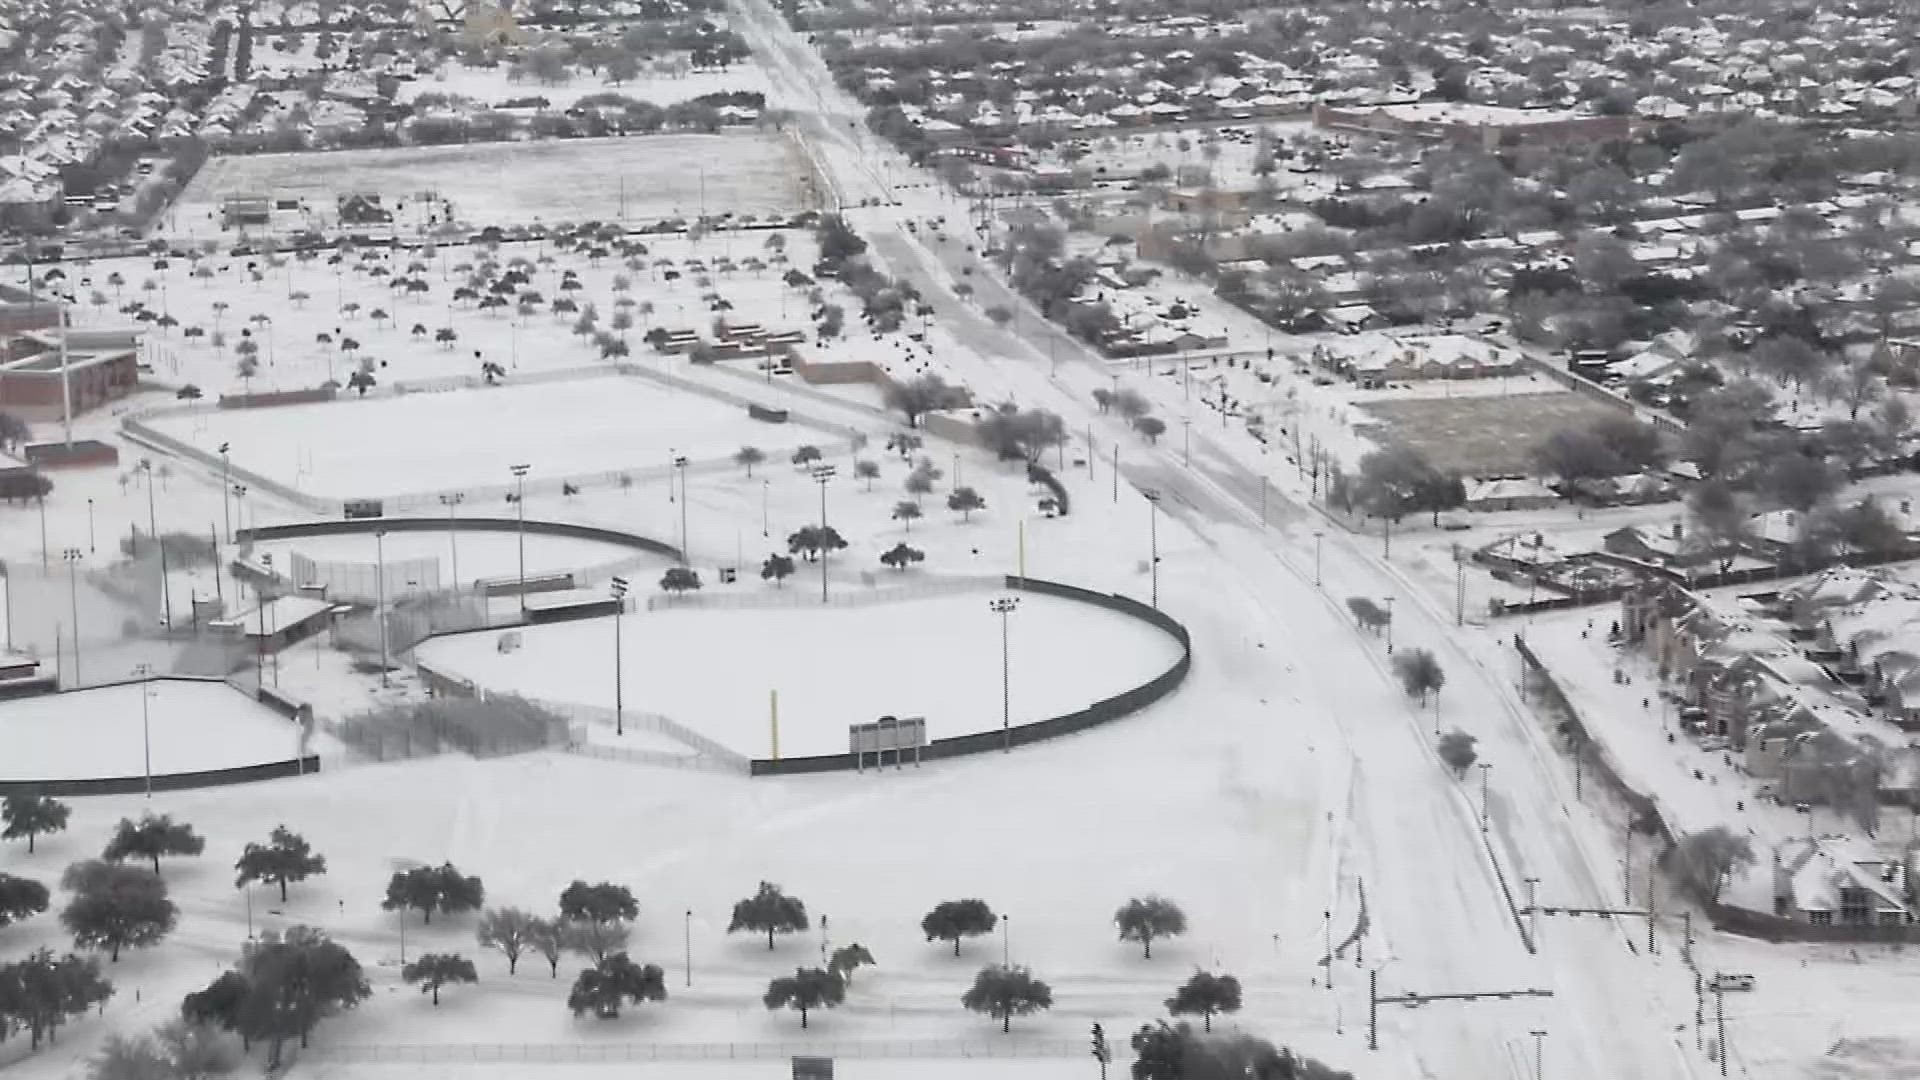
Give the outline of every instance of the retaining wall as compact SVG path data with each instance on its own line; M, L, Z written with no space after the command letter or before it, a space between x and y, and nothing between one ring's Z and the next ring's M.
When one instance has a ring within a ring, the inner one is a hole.
M1190 672L1192 661L1190 634L1183 625L1164 612L1123 595L1101 593L1051 581L1009 575L1004 578L1005 587L1094 605L1143 621L1168 634L1181 645L1181 656L1168 670L1129 691L1095 703L1079 711L1013 727L1006 731L984 731L932 741L921 754L921 760L935 760L1001 750L1053 739L1125 717L1152 705L1176 690ZM751 773L755 776L796 774L854 770L856 764L850 752L841 754L752 760Z
M156 775L152 779L152 790L157 791L175 791L224 786L316 773L321 769L318 755L234 768ZM0 795L31 793L63 797L130 794L145 792L147 782L144 776L36 781L0 781Z

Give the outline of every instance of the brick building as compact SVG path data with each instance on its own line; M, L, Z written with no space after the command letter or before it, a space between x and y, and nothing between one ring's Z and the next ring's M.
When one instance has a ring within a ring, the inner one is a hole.
M61 420L70 394L72 414L77 415L133 392L138 380L138 334L133 331L68 331L64 359L58 330L37 330L13 335L0 346L0 408L33 422Z
M1590 115L1551 109L1521 109L1450 102L1413 102L1372 106L1342 107L1315 105L1313 112L1315 125L1323 130L1478 145L1490 149L1517 143L1565 145L1625 140L1631 134L1629 117Z

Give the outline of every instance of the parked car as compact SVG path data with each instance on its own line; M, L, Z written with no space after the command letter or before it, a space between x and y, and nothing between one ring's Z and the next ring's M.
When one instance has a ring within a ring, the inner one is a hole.
M1749 992L1754 990L1756 981L1754 975L1741 973L1721 973L1715 975L1709 985L1709 989L1724 992Z

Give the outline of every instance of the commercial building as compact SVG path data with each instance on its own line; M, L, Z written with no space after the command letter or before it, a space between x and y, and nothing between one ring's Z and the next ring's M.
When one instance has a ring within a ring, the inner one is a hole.
M1625 116L1601 116L1549 109L1522 109L1451 102L1412 102L1368 106L1338 107L1317 104L1313 111L1315 125L1323 130L1484 146L1489 149L1518 144L1565 145L1623 140L1630 136L1630 119Z
M59 329L15 333L0 345L0 408L35 423L62 419L70 405L73 416L132 393L138 383L138 332L131 331L68 330L64 353Z

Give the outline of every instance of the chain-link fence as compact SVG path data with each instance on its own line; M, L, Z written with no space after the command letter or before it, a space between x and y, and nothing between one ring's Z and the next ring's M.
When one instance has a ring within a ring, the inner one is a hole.
M296 551L289 556L288 574L292 584L300 588L323 587L330 600L375 603L382 597L382 575L384 579L384 597L390 603L421 594L437 591L440 587L441 562L436 558L397 559L375 562L316 560Z
M390 658L398 657L430 636L521 624L519 613L510 611L496 616L491 612L487 596L480 591L448 591L419 595L390 606L385 613L386 633L385 648ZM333 643L339 649L371 656L382 651L381 618L371 608L339 615L335 620Z
M489 757L567 746L571 738L567 719L528 700L509 695L493 695L486 698L443 697L423 702L384 707L352 715L329 724L326 729L353 753L372 760L382 761L450 753Z
M7 650L40 662L42 675L57 676L61 687L74 688L124 681L140 670L156 674L222 678L249 663L251 645L242 637L215 623L251 601L242 594L242 584L220 570L204 553L195 559L169 543L164 575L160 547L142 539L117 558L105 551L55 550L46 561L16 560L0 565L5 578L5 643Z

